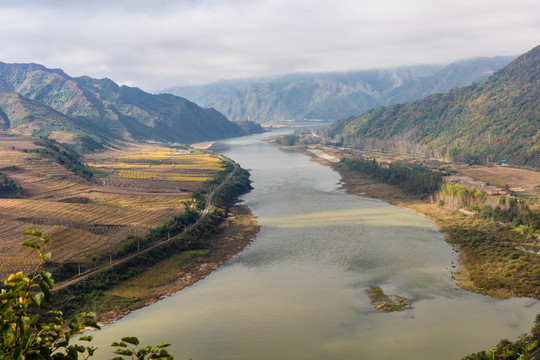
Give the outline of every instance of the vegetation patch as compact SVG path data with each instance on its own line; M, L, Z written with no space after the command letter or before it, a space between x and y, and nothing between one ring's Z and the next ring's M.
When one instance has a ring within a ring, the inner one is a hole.
M54 140L43 138L34 143L42 148L26 150L28 152L32 152L37 153L44 157L50 158L68 170L88 180L93 177L92 171L80 160L80 156L75 152L64 147Z
M540 359L540 349L539 345L540 337L540 314L536 317L534 325L529 334L522 334L517 341L512 342L506 339L500 340L497 345L490 349L471 354L461 359L464 360L519 360Z
M59 200L59 202L67 203L86 204L91 204L92 202L92 200L86 197L82 197L78 196L80 197L72 197Z
M45 360L60 359L88 359L93 356L97 348L91 346L92 336L79 336L77 345L69 342L77 335L87 328L100 329L99 325L93 320L96 314L83 312L69 320L65 320L61 311L50 308L54 280L49 272L42 270L43 263L51 258L51 253L45 251L50 238L43 238L41 232L35 229L26 231L23 234L38 237L35 241L25 241L20 245L36 251L39 264L33 273L25 274L21 271L9 275L5 280L0 282L0 351L0 359L41 359ZM134 337L124 337L121 342L114 342L111 346L117 348L113 353L133 359L147 360L152 359L160 359L171 360L175 358L164 349L170 344L160 343L154 348L150 346L144 347L138 347L140 341ZM83 346L79 342L85 342L87 346ZM119 360L123 357L114 357Z
M397 185L401 190L410 195L422 197L431 194L440 189L442 182L442 178L439 173L423 168L402 166L390 163L388 164L382 164L373 159L345 158L340 161L348 166L352 170L364 174L384 183L392 185Z
M11 178L3 174L0 174L0 197L17 197L21 195L22 195L22 188L15 183Z
M118 265L113 269L106 270L74 284L67 288L58 291L55 302L55 306L59 307L67 314L74 314L82 308L90 308L99 313L113 308L122 309L132 302L135 307L145 304L136 305L132 297L124 298L118 298L119 293L108 291L121 286L123 295L128 293L123 284L127 284L140 274L154 268L165 261L172 259L172 264L189 259L196 260L200 257L207 256L207 251L214 248L212 240L221 230L221 225L227 217L229 209L234 203L237 196L251 189L249 182L249 173L242 169L238 169L233 176L214 197L210 213L196 228L179 236L175 236L183 231L186 226L195 222L204 207L205 198L213 189L212 185L197 192L193 197L198 200L196 206L162 225L151 230L146 238L131 237L112 257L119 258L138 252L139 247L143 249L171 237L171 241L150 251ZM64 268L54 271L64 276L62 280L77 275L77 268L70 269ZM206 275L218 266L209 266L197 267L197 273ZM167 282L175 278L170 273L170 266L163 281ZM96 263L101 263L108 258L108 254L101 258L96 258ZM216 182L227 173L217 175ZM229 253L236 248L227 246ZM232 251L227 258L237 252Z
M433 194L427 198L425 190L407 192L408 182L407 177L399 175L408 173L400 168L421 169L420 165L425 164L429 167L424 176L417 177L418 184L425 178L427 185L435 184L431 181L444 172L452 172L438 162L423 159L418 165L418 159L385 153L377 154L361 150L327 147L323 150L343 159L330 165L342 176L343 187L350 193L378 198L398 206L411 209L433 220L448 243L452 244L460 253L460 262L454 274L458 285L468 290L500 298L523 296L540 298L540 256L537 251L540 246L540 210L533 200L498 194L490 195L483 191L460 185L442 184L438 189L433 185ZM367 156L385 159L386 164L380 161L364 159ZM392 168L397 169L396 176L392 176ZM297 146L294 150L303 151L303 147ZM505 168L504 177L511 171ZM426 189L421 183L418 188ZM406 183L404 187L400 186L400 182ZM435 176L431 179L430 172Z
M394 295L389 295L385 294L383 290L378 286L373 286L366 290L366 292L371 300L371 304L380 312L387 312L402 311L412 308L412 301L400 296Z
M93 176L89 182L75 175L56 162L56 158L32 151L49 151L49 154L70 153L64 146L47 139L39 139L37 143L46 142L51 144L51 148L35 145L37 139L25 137L11 137L0 143L0 172L13 181L6 181L7 185L17 184L22 188L24 197L17 195L0 195L0 238L5 241L0 242L0 277L8 275L15 271L30 271L36 265L27 261L28 255L23 248L16 246L22 241L21 232L38 226L48 236L55 239L52 245L53 259L54 276L59 280L71 277L113 260L128 252L133 253L145 247L158 238L145 242L151 230L153 234L160 233L159 240L175 235L189 225L175 219L186 212L186 205L194 209L184 217L190 217L198 205L192 202L192 192L202 195L196 200L204 205L206 189L210 189L216 184L210 179L216 176L222 180L232 169L221 157L207 152L191 153L154 144L132 144L123 149L112 149L80 157L78 161L90 161L88 169L94 172L95 167L102 169L106 176L97 178ZM122 178L111 174L123 170L132 170L167 177L168 181L145 178ZM132 156L127 160L120 160L121 156ZM168 222L165 228L160 227Z

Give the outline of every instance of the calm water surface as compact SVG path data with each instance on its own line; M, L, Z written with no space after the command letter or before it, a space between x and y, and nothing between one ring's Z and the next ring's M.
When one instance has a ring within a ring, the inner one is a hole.
M262 134L219 142L213 149L232 158L251 172L254 190L242 198L261 223L261 231L253 243L226 265L205 279L182 291L153 305L135 312L94 334L94 345L100 346L100 358L110 358L108 344L125 336L138 336L144 344L170 342L176 359L416 359L454 359L492 346L501 338L515 338L531 328L540 304L530 299L495 300L456 288L451 279L451 271L457 257L432 222L412 212L379 201L346 194L339 190L339 176L328 168L312 162L304 155L284 151L261 142ZM379 313L374 310L365 291L372 285L380 285L387 294L404 296L414 301L414 308L403 312Z

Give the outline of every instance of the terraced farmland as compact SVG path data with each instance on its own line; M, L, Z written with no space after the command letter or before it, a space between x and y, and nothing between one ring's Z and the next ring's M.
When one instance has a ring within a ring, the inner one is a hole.
M142 171L120 170L115 173L115 175L122 178L139 179L163 180L166 181L191 181L202 182L207 180L212 176L203 174L184 174L172 173L160 172Z
M68 225L78 223L86 225L105 224L111 224L123 226L146 227L161 223L177 214L175 207L137 208L117 208L100 205L67 203L55 201L26 199L0 199L0 218L23 221L26 219L40 219L35 221L44 221L53 219L60 225Z
M122 244L129 235L144 236L152 228L183 212L191 192L201 187L203 183L223 168L223 160L212 154L198 152L190 153L153 145L134 145L121 150L111 150L87 157L85 161L102 175L87 181L72 173L50 159L41 158L38 154L24 153L22 149L35 147L31 138L0 138L0 173L7 175L23 188L23 198L0 199L0 277L15 271L23 270L30 271L35 265L27 249L18 246L25 238L21 232L33 228L39 228L45 236L53 238L50 249L53 253L53 261L61 263L71 261L90 263L92 255L107 252Z

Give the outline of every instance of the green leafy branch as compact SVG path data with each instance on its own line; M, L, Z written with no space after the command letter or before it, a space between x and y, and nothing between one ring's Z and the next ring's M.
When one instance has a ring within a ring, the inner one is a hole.
M63 318L61 311L49 308L54 280L49 272L42 270L42 266L51 256L51 252L45 252L47 245L50 241L50 237L43 238L40 231L35 229L26 231L22 234L34 237L35 241L24 241L21 245L35 250L40 260L36 270L30 275L26 275L21 272L9 275L7 279L3 281L0 293L0 360L7 360L59 360L68 359L73 360L82 359L86 360L94 355L97 348L90 345L86 346L70 343L74 336L87 328L100 329L99 325L94 321L95 313L83 313L66 323ZM130 350L126 349L115 350L116 354L130 356L134 359L174 359L164 348L170 345L161 343L155 347L149 346ZM139 341L134 337L124 337L121 342L111 346L126 348L128 343L138 347ZM78 340L90 343L93 336L81 336ZM114 359L122 359L120 356Z
M124 356L130 357L132 359L165 359L169 360L174 358L163 348L170 346L170 344L164 343L160 343L155 347L147 346L142 348L138 348L139 342L138 338L134 337L124 337L121 342L115 342L110 345L113 347L118 347L119 349L115 350L114 353ZM125 360L124 358L120 357L116 357L112 360ZM127 348L129 343L131 345L131 349Z

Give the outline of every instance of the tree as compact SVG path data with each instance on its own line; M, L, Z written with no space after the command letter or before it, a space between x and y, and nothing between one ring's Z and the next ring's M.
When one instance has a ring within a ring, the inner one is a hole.
M88 327L96 329L100 328L94 320L95 313L83 313L66 323L63 318L61 311L49 308L51 293L54 283L50 273L41 269L44 262L50 259L50 253L44 253L51 237L43 238L41 232L35 229L26 231L23 234L34 237L35 241L24 241L21 245L35 250L39 256L40 262L33 274L27 275L20 272L11 275L3 282L0 294L0 360L40 360L87 359L93 356L96 349L90 345L93 336L82 336L77 339L81 342L86 342L89 346L84 346L70 341L74 336ZM116 347L115 354L125 356L132 359L162 359L171 360L174 358L165 349L169 344L162 343L155 346L139 347L139 340L135 337L125 337L119 342L115 342L110 345ZM115 357L114 360L122 360L122 357Z

